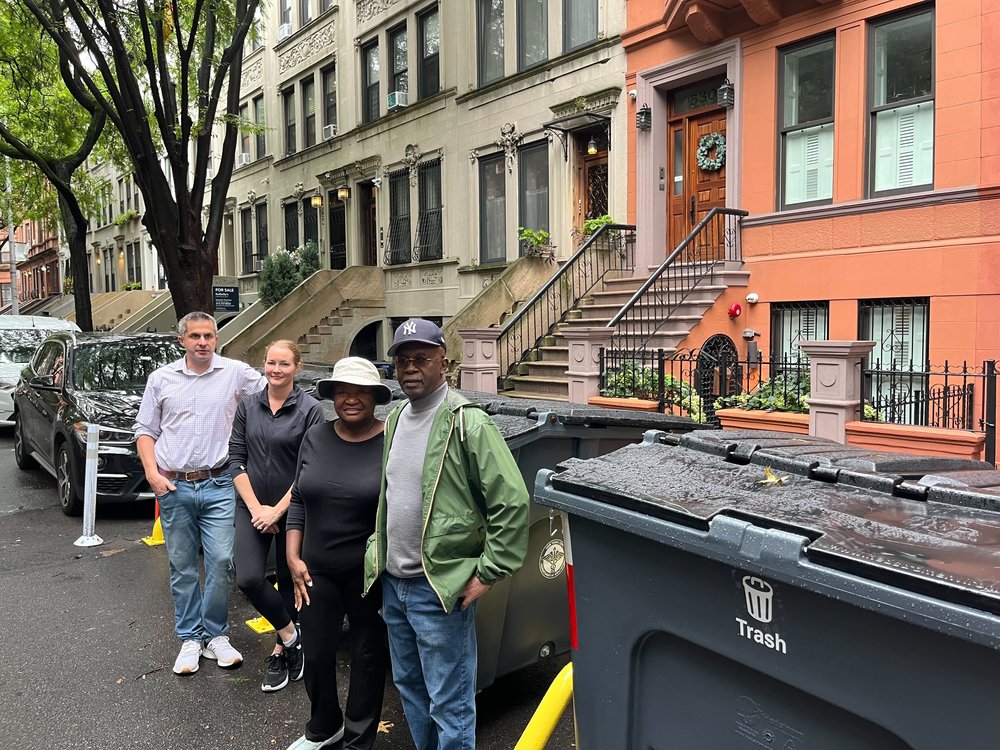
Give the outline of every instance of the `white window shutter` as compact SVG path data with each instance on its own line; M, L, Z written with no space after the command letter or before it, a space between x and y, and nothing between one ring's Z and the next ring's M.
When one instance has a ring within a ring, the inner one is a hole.
M832 197L833 165L833 124L826 124L791 133L786 136L785 169L785 203L789 205L804 202L828 199Z
M933 172L933 102L925 102L920 104L904 106L894 110L882 112L876 115L875 154L875 190L879 191L931 184Z

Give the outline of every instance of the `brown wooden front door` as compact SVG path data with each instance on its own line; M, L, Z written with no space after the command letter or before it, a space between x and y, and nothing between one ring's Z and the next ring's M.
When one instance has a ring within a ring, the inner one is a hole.
M707 112L673 119L668 127L669 181L669 212L667 246L667 254L671 253L713 207L723 207L726 203L725 185L726 170L725 166L716 171L706 171L699 168L697 161L697 152L702 136L714 133L726 135L726 111L720 108L715 108ZM709 156L715 157L714 149Z

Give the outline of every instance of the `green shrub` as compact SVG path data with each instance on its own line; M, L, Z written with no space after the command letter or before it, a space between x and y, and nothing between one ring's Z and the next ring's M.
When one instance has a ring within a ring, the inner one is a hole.
M809 411L808 399L810 392L810 375L807 366L800 369L780 372L761 384L754 390L717 399L714 404L715 410L726 408L737 408L747 410L759 410L779 412L805 413Z
M315 242L310 240L303 245L299 247L293 255L293 260L297 259L298 271L301 280L305 280L320 269L320 261L318 248Z
M633 362L626 362L621 366L608 371L605 378L605 385L600 395L611 397L628 398L632 397L651 400L659 400L661 392L658 372L649 366L638 365ZM705 420L702 400L699 394L686 382L669 374L665 374L662 392L665 407L677 406L684 410L691 419L699 423Z
M300 282L299 270L291 254L283 250L278 250L265 258L260 274L259 300L268 308L278 303L293 290L297 287Z

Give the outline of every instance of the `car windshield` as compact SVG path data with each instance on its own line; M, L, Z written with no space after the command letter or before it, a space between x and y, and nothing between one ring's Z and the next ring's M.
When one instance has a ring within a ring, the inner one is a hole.
M79 344L75 352L73 371L73 383L76 388L84 390L143 390L149 375L156 369L180 358L185 353L178 343L165 340L118 340Z
M8 363L27 364L30 360L38 346L51 331L39 329L6 329L0 331L0 363Z

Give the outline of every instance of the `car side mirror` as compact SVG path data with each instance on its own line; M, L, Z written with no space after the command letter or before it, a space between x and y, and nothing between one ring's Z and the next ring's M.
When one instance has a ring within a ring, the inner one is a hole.
M31 379L31 385L43 388L56 388L53 376L49 374L43 374L41 375L37 375Z

